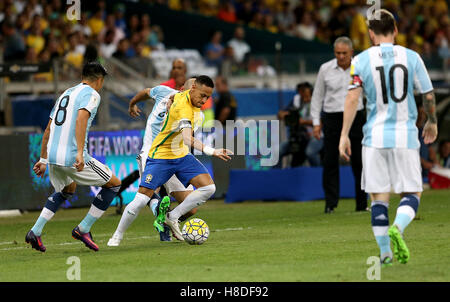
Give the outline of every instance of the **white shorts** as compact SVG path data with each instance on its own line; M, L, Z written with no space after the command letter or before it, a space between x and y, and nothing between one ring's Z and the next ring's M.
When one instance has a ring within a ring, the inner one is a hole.
M394 149L382 149L362 146L362 161L363 167L361 184L362 190L368 193L388 193L393 190L395 193L414 192L422 192L422 177L419 150L402 148Z
M181 182L176 176L177 175L173 175L164 185L164 186L166 190L169 195L173 192L177 192L192 191L194 190L192 185L185 187ZM147 153L148 155L149 150L145 150L140 152L140 154L136 157L137 163L138 161L139 175L141 176L144 170L145 170L146 160L148 157Z
M65 187L73 182L79 185L85 185L101 187L102 186L109 182L112 176L112 171L108 167L97 160L93 158L88 162L86 162L84 167L82 171L78 172L75 167L67 167L49 164L49 177L52 184L56 192L61 192L63 189Z

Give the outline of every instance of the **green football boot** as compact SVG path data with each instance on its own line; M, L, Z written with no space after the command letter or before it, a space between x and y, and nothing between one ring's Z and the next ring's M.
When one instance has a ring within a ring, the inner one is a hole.
M170 203L170 198L169 196L165 196L158 204L156 209L157 213L157 216L153 224L153 225L159 233L164 232L164 224L167 211L169 209Z
M388 229L388 234L393 244L394 250L394 254L396 258L400 263L405 264L407 263L410 257L410 254L407 246L403 238L401 233L397 227L397 226L393 225Z

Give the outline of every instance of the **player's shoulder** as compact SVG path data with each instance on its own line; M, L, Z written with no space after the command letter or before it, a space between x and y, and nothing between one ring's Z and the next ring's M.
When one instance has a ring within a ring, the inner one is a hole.
M82 98L84 98L89 97L87 98L94 97L100 99L100 95L95 89L90 86L86 84L82 84L82 85L80 88L79 96Z
M325 71L329 69L330 68L331 68L337 64L337 59L335 58L333 59L332 59L326 62L321 65L320 70Z
M161 93L169 94L172 93L177 93L178 91L170 87L163 85L159 85L150 89L152 94Z

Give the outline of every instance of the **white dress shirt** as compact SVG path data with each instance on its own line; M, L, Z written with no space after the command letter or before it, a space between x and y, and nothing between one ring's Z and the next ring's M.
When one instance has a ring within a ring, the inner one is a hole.
M350 66L345 70L338 66L336 58L321 65L315 84L311 102L311 113L313 120L313 126L320 125L320 115L322 110L327 113L343 112L344 110L345 99L348 91L348 87L351 80L350 73ZM364 107L362 100L362 96L360 96L357 110L362 110Z

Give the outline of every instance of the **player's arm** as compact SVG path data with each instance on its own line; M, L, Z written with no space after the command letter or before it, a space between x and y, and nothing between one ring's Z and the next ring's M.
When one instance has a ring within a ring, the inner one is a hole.
M233 154L231 150L225 149L215 149L211 147L207 146L206 146L200 141L195 138L192 134L192 128L186 127L181 130L184 144L197 150L201 151L207 155L217 157L225 161L231 160L231 158L232 157L228 156Z
M88 120L90 116L90 112L84 108L78 110L77 118L76 121L75 134L77 146L77 151L76 160L74 166L78 172L82 171L84 167L84 159L83 155L86 136L86 132Z
M320 140L321 131L321 127L320 116L322 109L322 104L324 100L326 90L325 83L325 77L323 65L320 69L315 83L312 97L311 102L311 115L313 119L313 135L316 139Z
M136 104L142 101L146 100L150 98L150 88L146 88L138 92L130 101L128 111L130 116L133 117L137 117L139 116L141 111Z
M343 122L341 133L339 148L340 154L343 157L348 161L350 160L351 150L351 146L349 136L349 132L355 118L360 95L362 91L362 87L358 87L348 91L346 98L344 107Z
M424 139L425 144L431 144L436 140L438 132L437 126L436 105L435 95L433 91L428 92L422 95L423 105L425 112L427 116L427 121L424 126L422 135Z
M48 161L48 159L47 146L50 134L50 127L52 120L53 119L50 119L44 132L42 139L41 147L40 160L34 165L33 170L37 176L43 178L45 173Z

